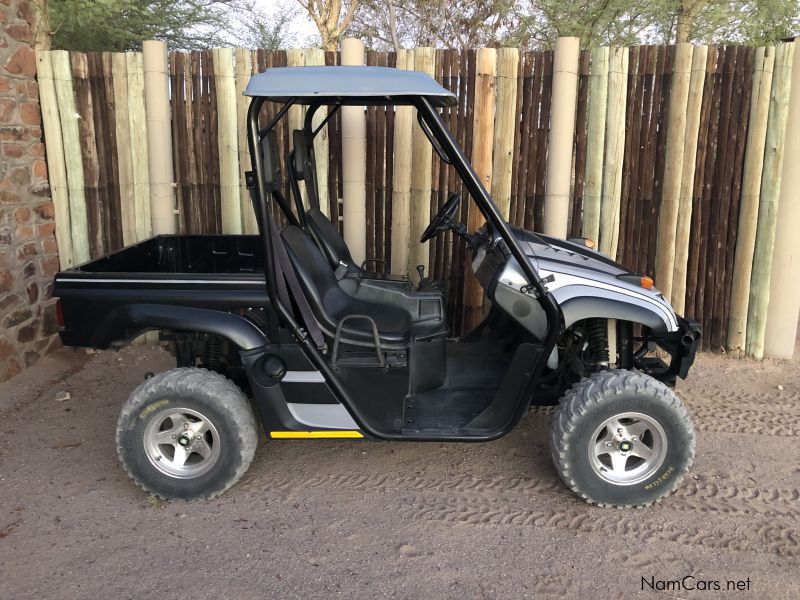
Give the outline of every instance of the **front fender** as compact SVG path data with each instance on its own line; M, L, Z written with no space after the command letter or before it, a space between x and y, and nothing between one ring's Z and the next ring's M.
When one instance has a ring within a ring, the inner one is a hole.
M564 281L561 275L554 280L561 285L548 285L560 308L564 319L564 326L568 327L578 321L588 318L603 318L629 321L643 324L654 331L667 333L678 330L677 316L666 301L658 297L628 289L598 282Z

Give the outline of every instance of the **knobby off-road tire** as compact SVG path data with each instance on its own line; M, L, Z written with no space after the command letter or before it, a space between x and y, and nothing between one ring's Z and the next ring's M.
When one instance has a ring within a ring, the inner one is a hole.
M219 495L237 482L247 470L254 456L257 440L255 419L247 399L235 384L218 373L199 368L177 368L157 375L145 381L133 392L123 406L117 423L116 440L119 457L124 467L136 484L146 491L165 499L208 499Z
M562 397L556 410L551 428L551 452L556 469L566 485L588 502L604 506L627 507L648 506L674 491L692 464L695 451L694 429L686 409L670 388L649 376L639 372L620 370L598 372L576 384Z

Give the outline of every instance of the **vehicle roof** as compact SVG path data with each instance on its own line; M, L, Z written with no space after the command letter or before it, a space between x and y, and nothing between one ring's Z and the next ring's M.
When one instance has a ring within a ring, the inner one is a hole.
M359 104L371 103L388 104L409 104L414 97L425 97L436 107L451 106L457 104L457 97L439 84L431 77L424 73L386 67L366 66L304 66L269 68L265 71L252 76L243 95L264 97L270 100L284 102L294 98L297 103L308 104L320 101L324 103Z

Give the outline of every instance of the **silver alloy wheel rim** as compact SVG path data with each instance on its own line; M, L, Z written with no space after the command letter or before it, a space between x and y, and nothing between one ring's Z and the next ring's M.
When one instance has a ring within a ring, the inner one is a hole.
M215 426L208 418L196 410L177 407L171 407L158 412L149 421L144 430L143 439L144 450L150 463L160 472L170 477L180 479L189 479L198 477L208 472L218 461L220 454L220 439Z
M666 456L668 444L666 434L660 424L650 416L634 412L624 412L606 419L596 430L590 440L588 451L590 464L594 472L602 479L615 485L624 486L636 484L648 479L660 468Z

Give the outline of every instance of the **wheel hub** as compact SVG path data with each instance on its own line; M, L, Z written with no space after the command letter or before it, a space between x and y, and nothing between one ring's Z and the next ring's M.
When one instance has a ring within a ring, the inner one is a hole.
M613 416L607 419L595 430L588 447L589 461L593 470L601 479L616 485L633 485L649 478L662 466L667 450L667 439L663 427L653 418L642 413L624 412Z
M179 479L189 479L201 476L209 471L219 459L221 449L219 436L216 427L208 417L193 409L183 408L167 408L153 415L145 428L142 440L146 456L156 469L167 476Z

